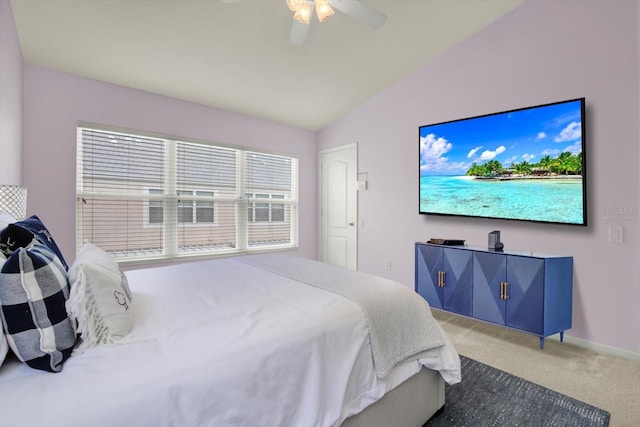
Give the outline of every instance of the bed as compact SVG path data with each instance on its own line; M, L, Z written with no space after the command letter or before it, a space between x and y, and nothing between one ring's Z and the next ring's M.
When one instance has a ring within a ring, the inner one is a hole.
M385 279L289 255L265 254L200 261L124 272L130 296L130 331L122 337L78 351L79 345L57 374L34 369L9 354L0 368L0 426L299 426L421 426L444 405L444 384L460 382L460 358L424 301L407 287Z

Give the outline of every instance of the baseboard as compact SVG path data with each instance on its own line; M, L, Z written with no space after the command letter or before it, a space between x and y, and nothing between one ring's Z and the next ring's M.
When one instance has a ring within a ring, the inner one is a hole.
M589 350L603 353L632 360L640 360L640 353L590 341L585 339L570 336L565 331L564 338L564 342ZM491 322L487 322L483 320L445 311L446 310L438 309L432 307L432 312L437 316L441 314L448 317L457 318L493 326L497 328L504 328L504 327ZM551 340L560 342L560 334L555 334L545 338L546 341ZM522 333L523 332L512 328L506 328L506 329Z
M634 360L640 360L640 353L635 352L615 347L597 343L595 342L580 338L569 336L565 333L564 342L583 348L594 351L608 354ZM556 335L546 338L546 340L553 340L560 341L559 335Z

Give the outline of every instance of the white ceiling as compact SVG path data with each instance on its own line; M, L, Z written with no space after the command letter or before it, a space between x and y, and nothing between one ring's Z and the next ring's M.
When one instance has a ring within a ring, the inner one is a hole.
M373 29L337 11L326 23L312 22L305 46L296 46L289 43L292 15L284 0L248 0L229 4L219 0L12 0L11 3L24 59L26 63L231 111L247 114L311 130L320 130L346 112L435 58L523 3L524 0L361 0L389 17L382 29Z

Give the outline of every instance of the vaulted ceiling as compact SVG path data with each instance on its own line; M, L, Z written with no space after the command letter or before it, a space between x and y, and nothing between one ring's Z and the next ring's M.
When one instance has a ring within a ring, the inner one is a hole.
M12 0L11 3L25 63L231 111L247 114L311 130L320 130L346 112L434 59L520 5L525 0L361 0L367 5L387 15L386 24L376 30L338 11L324 23L312 20L306 44L299 46L289 43L292 15L284 0L248 0L233 2L217 0Z

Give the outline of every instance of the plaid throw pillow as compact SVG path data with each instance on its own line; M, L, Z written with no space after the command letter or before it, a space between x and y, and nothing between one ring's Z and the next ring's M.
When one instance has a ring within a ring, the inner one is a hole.
M8 344L5 337L3 327L0 321L0 366L1 366L5 358L8 353ZM2 267L2 266L6 260L2 252L0 252L0 272ZM0 221L2 221L2 211L0 211ZM0 228L2 225L0 222Z
M47 228L37 215L33 215L23 220L10 224L5 228L0 230L0 249L8 259L14 251L19 248L29 246L34 239L38 242L46 246L54 252L57 256L66 270L68 266L61 252L51 234Z
M9 346L21 361L33 368L53 372L61 371L63 362L69 357L76 341L75 323L67 316L65 305L69 295L69 288L66 270L57 255L49 248L40 244L34 244L25 248L18 248L5 262L0 272L0 315Z

